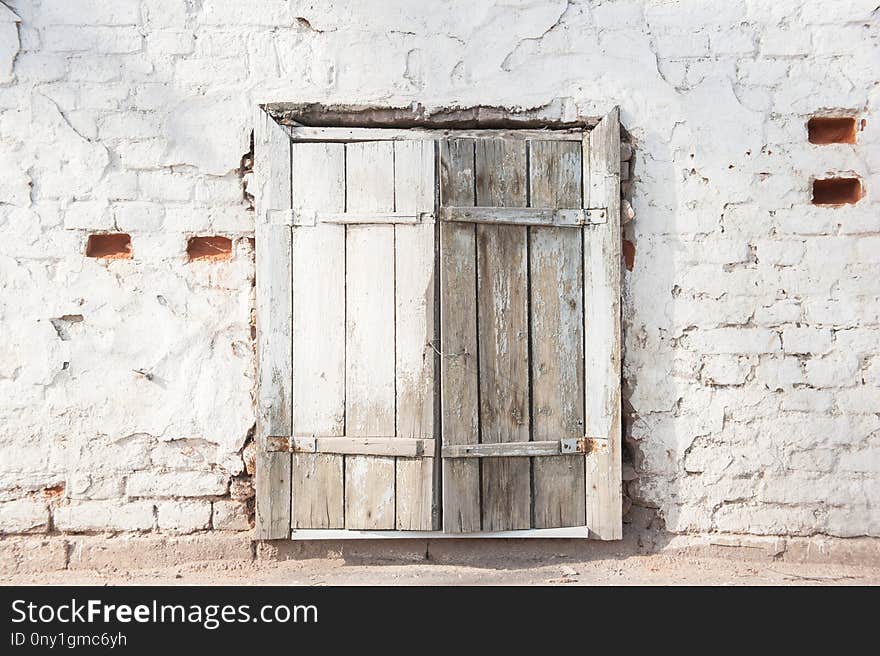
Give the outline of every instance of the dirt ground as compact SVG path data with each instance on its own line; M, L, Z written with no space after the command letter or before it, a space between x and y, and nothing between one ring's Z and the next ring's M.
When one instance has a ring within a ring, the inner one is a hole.
M560 585L880 585L880 568L845 565L825 565L776 562L745 562L731 559L690 557L655 554L572 562L539 564L529 563L513 567L503 567L493 563L463 565L427 563L399 563L376 565L349 563L342 559L311 559L299 561L262 561L230 563L221 561L196 562L167 568L124 571L66 571L0 576L0 584L74 584L97 585L129 584L146 585L174 584L195 585Z

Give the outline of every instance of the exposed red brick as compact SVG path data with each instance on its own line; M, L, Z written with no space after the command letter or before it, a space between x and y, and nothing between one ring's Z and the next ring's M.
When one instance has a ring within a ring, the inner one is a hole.
M626 268L629 272L633 270L635 254L635 246L633 242L628 240L623 240L622 245L622 249Z
M187 248L187 253L190 260L223 260L230 259L232 255L232 242L230 238L219 236L202 236L190 238Z
M808 136L810 143L822 145L837 143L855 144L856 140L857 124L855 117L817 117L811 118L808 122Z
M858 178L832 178L814 180L813 185L812 203L819 205L833 205L850 204L858 202L863 194L861 182Z
M110 234L93 234L88 237L86 249L86 256L90 257L108 259L130 259L132 256L132 248L131 239L128 234L120 233L112 233Z
M43 493L44 497L48 499L56 499L60 498L64 495L65 491L65 485L62 483L50 487L44 488Z

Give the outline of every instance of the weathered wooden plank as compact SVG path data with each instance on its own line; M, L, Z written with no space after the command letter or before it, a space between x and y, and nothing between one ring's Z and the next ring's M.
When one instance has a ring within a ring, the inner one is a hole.
M396 324L397 435L403 437L433 437L434 352L432 348L434 337L434 225L395 225L395 314ZM434 204L434 143L426 141L395 142L395 198L398 212L431 212Z
M441 345L442 427L442 445L478 443L479 439L479 407L478 385L475 229L472 225L441 224L440 229ZM480 462L471 460L442 460L443 529L450 533L475 532L481 529L480 502ZM441 204L474 205L474 140L450 140L441 142Z
M313 227L293 227L292 232L293 304L292 311L293 335L293 432L302 435L338 435L344 433L345 393L345 341L341 329L345 316L345 230L343 226L321 225ZM305 528L340 528L344 526L342 495L342 456L318 456L311 454L294 454L293 459L293 526ZM293 204L295 209L341 211L344 207L344 156L342 144L293 144L292 153Z
M606 224L589 228L585 234L584 263L584 288L585 309L589 317L585 326L585 417L587 434L607 437L609 448L592 454L586 461L586 522L592 537L607 540L622 539L621 460L620 332L620 269L621 247L620 224L620 138L619 112L616 107L589 134L588 157L585 161L585 205L607 207L608 220Z
M557 460L567 460L573 457L565 454L586 452L589 444L587 440L575 438L560 440L549 440L518 442L505 442L443 446L442 451L442 458L476 458L560 456ZM583 459L579 457L578 461L583 479ZM579 495L584 485L581 481L581 489L575 490Z
M396 435L395 357L394 226L346 226L346 435L353 436ZM346 528L374 529L395 527L395 467L393 458L373 456L347 456L345 470L345 504ZM346 192L347 209L358 212L394 211L393 143L389 142L364 142L347 144Z
M338 455L328 455L316 453L293 453L292 496L294 500L293 528L319 528L326 529L343 527L343 457Z
M452 139L456 140L499 139L520 140L533 139L575 141L579 143L584 133L583 128L506 130L502 129L443 129L439 130L414 128L406 129L383 128L284 126L284 129L293 141L328 141L347 142L393 140L423 140Z
M291 434L291 232L288 226L257 224L255 231L255 246L257 251L256 292L259 385L258 392L258 438L263 449L266 436L287 436Z
M434 302L434 249L435 232L433 222L419 225L394 225L395 251L396 391L396 431L399 438L433 438L434 432ZM435 158L434 141L410 140L394 142L394 158L395 208L398 212L417 213L431 213L434 206ZM434 527L433 459L427 459L423 462L399 459L396 464L397 529L427 530Z
M256 461L255 498L255 537L262 540L288 538L291 520L291 453L267 452L258 448Z
M412 458L424 456L434 456L435 441L431 439L423 439L388 437L354 437L341 436L337 437L294 437L291 447L294 452L301 453L330 453L350 455L363 455L396 456L407 458Z
M440 210L440 220L444 221L506 225L548 226L578 228L584 225L605 222L607 216L603 208L585 209L555 209L543 207L522 208L508 207L445 207ZM568 145L568 142L549 142L551 143ZM580 204L580 195L576 201ZM575 147L580 152L579 145Z
M480 434L482 443L529 440L530 409L529 404L527 244L527 228L520 226L477 225L477 296L479 335ZM530 461L526 458L497 458L482 462L482 529L491 531L529 528L531 523ZM481 140L476 143L476 204L480 206L527 206L526 168L526 143L522 141L500 140Z
M582 231L536 227L530 229L531 343L532 359L532 439L537 441L557 437L572 439L584 435L583 334ZM585 520L584 456L566 456L558 458L544 458L533 461L533 516L535 529L583 525ZM582 202L581 144L568 142L531 141L530 146L530 201L532 205L558 207L578 207Z
M255 197L256 223L269 223L269 212L290 209L291 189L291 152L291 141L286 129L276 123L274 119L261 109L257 107L254 118L254 147L255 151L254 174L256 190Z
M402 458L398 457L396 461L397 492L396 507L396 526L397 530L422 531L431 530L434 526L434 457Z

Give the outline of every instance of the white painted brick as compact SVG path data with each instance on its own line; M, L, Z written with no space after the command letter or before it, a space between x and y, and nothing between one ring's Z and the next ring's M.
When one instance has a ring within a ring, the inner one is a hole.
M245 5L235 0L205 0L199 16L199 22L210 25L263 25L268 26L289 25L293 23L290 17L289 8L289 3L284 0L264 0L258 4Z
M211 503L207 501L163 501L156 504L159 530L182 534L191 533L209 528L212 512Z
M839 330L834 332L834 340L836 349L842 352L850 353L858 355L880 352L880 336L877 329L865 328L855 328L851 329Z
M815 31L814 46L814 53L818 55L848 55L857 54L864 51L865 44L870 41L873 32L875 37L877 31L873 31L870 23L863 23L859 24L827 26Z
M842 22L867 21L876 16L876 10L877 6L875 0L848 0L844 2L838 2L830 3L824 0L802 0L797 3L801 21L807 24L830 24Z
M875 235L862 237L856 240L856 246L857 258L859 262L876 263L880 263L880 236Z
M797 241L786 241L764 240L757 243L757 256L758 262L784 266L797 265L802 259L805 252L805 246L803 242Z
M769 305L758 307L755 312L754 317L754 322L760 326L776 326L786 323L791 323L799 321L802 315L802 309L799 301L793 300L783 300L774 302Z
M808 507L793 507L759 503L749 504L738 503L724 505L713 514L714 525L717 531L739 533L744 532L762 535L790 535L811 534L816 519L812 509Z
M171 471L169 472L135 472L129 477L126 488L126 492L129 496L138 497L191 497L224 495L228 488L228 477L220 473L208 471Z
M837 354L819 358L813 358L808 360L805 367L807 380L813 387L823 388L846 387L858 383L859 360L855 355Z
M838 454L835 450L829 449L811 449L807 450L799 450L792 453L789 462L789 469L807 472L830 472L834 470L838 458ZM799 390L802 391L813 391L811 390Z
M19 79L35 82L50 82L64 79L67 72L67 60L62 56L53 54L31 53L20 53L15 62L15 73Z
M193 51L194 43L194 36L192 32L184 30L163 30L148 34L146 41L148 51L162 54L179 55L189 54Z
M230 501L222 500L214 502L213 507L213 514L212 525L215 530L244 531L248 530L252 527L248 517L247 508L245 504L237 501Z
M873 387L868 387L861 386L853 388L840 390L836 392L836 401L838 409L842 412L856 414L871 414L880 413L880 391Z
M790 68L789 62L784 60L746 59L738 62L736 67L737 77L741 84L765 87L772 87L784 81L788 76Z
M114 171L106 174L93 191L93 196L98 197L105 198L110 201L129 200L133 200L137 197L138 185L136 173L125 171Z
M184 85L200 85L229 84L242 81L247 75L243 60L236 58L198 58L194 59L177 60L175 67L175 79L177 83Z
M789 327L782 332L783 352L791 354L809 354L820 355L830 351L832 340L832 333L830 329L823 329L807 327Z
M139 181L142 197L149 200L160 201L188 201L192 196L194 184L193 180L186 176L164 171L144 171L139 174Z
M95 84L83 82L76 85L78 96L77 104L81 109L102 110L115 110L119 108L121 102L125 100L128 95L128 91L125 87L102 84Z
M186 0L143 0L145 22L152 28L167 27L184 27L188 14Z
M75 472L68 477L66 488L66 494L69 499L80 500L118 500L124 496L125 480L124 476L120 474L105 476L97 474L82 472Z
M812 46L811 31L795 28L772 28L765 31L760 39L760 51L763 56L786 56L805 55L810 53Z
M116 225L121 230L127 232L151 231L162 229L165 209L160 203L136 202L118 203L114 208Z
M707 383L715 385L738 385L743 383L751 370L751 364L748 359L729 355L707 357L701 370L701 377Z
M226 205L241 206L243 200L241 182L238 175L219 177L207 177L199 179L196 185L195 197L198 202L205 205Z
M65 532L122 531L145 531L153 529L155 524L153 503L141 501L130 502L112 501L72 501L67 505L56 508L53 514L53 521L56 529Z
M756 369L756 379L772 391L789 391L793 386L805 382L803 368L799 359L795 357L774 357L765 359Z
M874 536L880 533L880 515L877 511L875 506L858 506L854 504L846 507L828 509L823 529L826 534L845 538L860 537L866 535Z
M160 120L158 116L147 113L125 112L127 113L116 113L107 115L101 122L99 128L99 133L102 140L119 139L146 139L159 136L161 132Z
M654 41L658 55L662 58L673 58L704 57L709 55L709 36L704 33L685 33L683 34L660 34L655 36Z
M45 46L49 51L68 52L93 52L105 54L122 54L136 52L142 48L143 38L136 27L94 27L50 26L43 32Z
M73 81L104 83L120 78L122 74L122 62L116 56L103 56L83 55L69 58L69 79Z
M767 329L749 328L720 328L712 330L702 330L694 331L686 337L688 347L705 353L726 354L754 354L773 353L780 350L780 341L778 333Z
M871 473L880 473L880 449L876 446L865 446L865 447L841 453L839 457L840 463L840 468L845 471Z
M845 326L856 325L860 320L861 309L855 299L835 300L809 299L804 303L805 317L808 323L833 326Z
M126 168L135 170L146 169L155 169L160 168L160 163L165 147L165 142L160 139L154 139L143 141L122 141L115 147L120 156L122 163Z
M64 211L64 227L68 229L109 230L113 228L113 216L107 203L96 201L77 201L68 206Z
M751 259L751 251L748 244L745 240L733 239L705 239L698 242L687 242L686 247L686 261L698 263L732 264L746 262Z
M722 4L704 3L694 3L687 0L665 0L661 2L650 2L644 3L644 21L654 30L679 30L684 22L701 26L725 26L739 23L746 18L746 2L742 0L730 0Z
M831 392L806 388L791 389L783 397L781 403L781 409L785 411L823 413L830 411L833 403L833 397Z
M194 232L211 230L211 210L204 208L196 208L189 205L184 206L168 206L165 224L167 229L183 232Z
M773 221L780 234L811 235L829 234L836 231L839 218L837 213L823 212L816 212L812 207L795 207L791 209L776 210Z
M49 511L44 501L27 498L23 498L7 502L0 502L0 535L7 534L45 532L49 524Z
M103 0L67 0L59 1L55 0L44 4L41 8L41 17L48 25L108 25L137 24L140 20L140 5L139 0L114 0L110 2Z
M748 29L736 28L732 29L724 29L710 34L710 42L712 54L716 55L745 55L754 53L756 49L756 40L754 32Z

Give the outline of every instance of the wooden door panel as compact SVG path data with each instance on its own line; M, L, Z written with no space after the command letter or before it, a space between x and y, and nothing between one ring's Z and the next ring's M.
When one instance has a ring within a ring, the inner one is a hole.
M577 439L584 435L583 268L583 234L581 230L533 226L529 228L531 322L532 440ZM534 498L534 528L546 528L583 525L585 519L584 456L573 455L548 458L535 458L533 462ZM537 207L570 208L581 206L582 198L581 144L576 142L530 141L530 204Z
M429 530L434 528L434 453L415 456L380 455L376 438L434 439L434 292L434 227L432 223L395 224L401 214L431 213L434 203L434 142L371 141L352 143L293 143L291 176L294 213L307 219L317 216L342 218L336 221L305 220L293 226L293 310L294 448L292 480L292 527L367 530ZM360 448L339 448L340 453L299 452L313 438L339 438Z
M583 228L534 225L544 213L525 214L520 208L538 208L551 218L555 209L578 211L583 207L581 141L499 139L448 140L441 144L441 206L463 208L473 205L478 223L467 224L467 211L457 212L441 222L443 418L443 446L509 444L507 452L526 451L525 444L584 438ZM481 532L585 525L585 456L558 454L551 456L444 457L444 529L463 532L476 530L477 509ZM476 365L453 355L476 348ZM469 413L473 400L477 403L476 417ZM468 454L488 453L474 448Z

